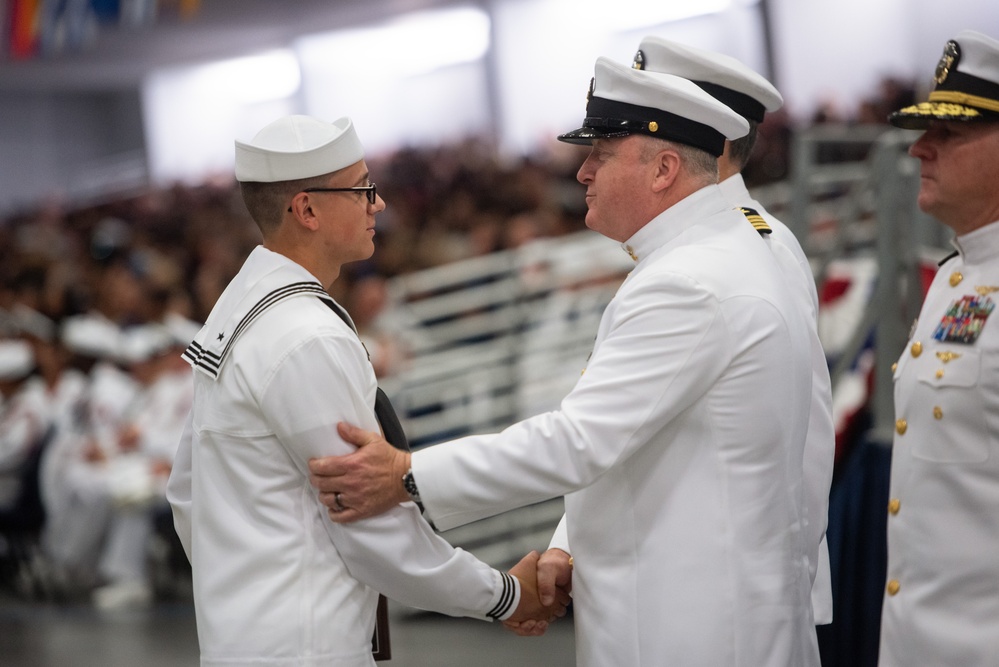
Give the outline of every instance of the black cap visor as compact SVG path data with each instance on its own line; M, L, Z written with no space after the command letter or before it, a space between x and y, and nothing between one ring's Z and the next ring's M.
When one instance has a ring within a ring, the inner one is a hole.
M588 118L584 119L583 127L573 131L557 136L558 140L567 143L581 145L591 145L594 139L600 139L622 137L641 131L640 125L645 125L636 122L618 119Z
M609 100L592 96L587 105L587 115L581 128L558 136L559 141L575 144L588 145L595 139L623 137L633 134L642 134L676 142L702 149L716 157L721 155L724 148L725 136L714 128L682 116L658 109Z

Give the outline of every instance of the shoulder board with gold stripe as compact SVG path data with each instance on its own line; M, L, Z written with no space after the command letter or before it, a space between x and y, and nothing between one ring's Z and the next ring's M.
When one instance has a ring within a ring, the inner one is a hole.
M739 209L746 217L752 226L762 235L770 234L773 231L763 218L756 210L745 207L740 207Z

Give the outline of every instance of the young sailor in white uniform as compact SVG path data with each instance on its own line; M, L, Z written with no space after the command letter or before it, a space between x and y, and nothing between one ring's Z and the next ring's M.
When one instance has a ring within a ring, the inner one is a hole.
M403 505L378 518L347 527L332 524L309 483L308 459L352 450L336 433L336 422L346 420L377 430L375 375L351 322L327 293L344 263L368 258L372 254L375 216L386 207L369 178L362 146L348 117L329 123L303 116L290 116L266 126L249 143L236 142L236 174L245 201L264 238L216 303L202 331L184 354L196 371L193 409L177 454L168 487L177 530L192 565L202 666L249 664L282 667L313 665L352 667L371 664L377 590L402 603L454 615L503 619L529 608L541 614L533 587L533 563L519 569L524 582L489 567L435 535L414 504Z

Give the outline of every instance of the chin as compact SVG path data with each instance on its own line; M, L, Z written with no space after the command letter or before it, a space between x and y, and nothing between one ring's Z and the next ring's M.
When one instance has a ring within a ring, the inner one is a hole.
M935 199L921 193L917 197L917 204L921 211L930 215L933 215L933 210L935 207Z

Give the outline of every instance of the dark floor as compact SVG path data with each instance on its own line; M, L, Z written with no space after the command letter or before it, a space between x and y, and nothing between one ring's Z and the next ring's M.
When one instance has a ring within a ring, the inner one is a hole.
M102 613L85 604L64 605L21 601L0 595L0 667L197 667L198 649L193 607L187 602L160 603L145 611ZM552 626L543 638L520 638L506 631L499 624L447 617L392 606L391 635L394 660L378 663L402 667L506 667L521 666L568 667L574 664L574 644L571 618L563 619Z

